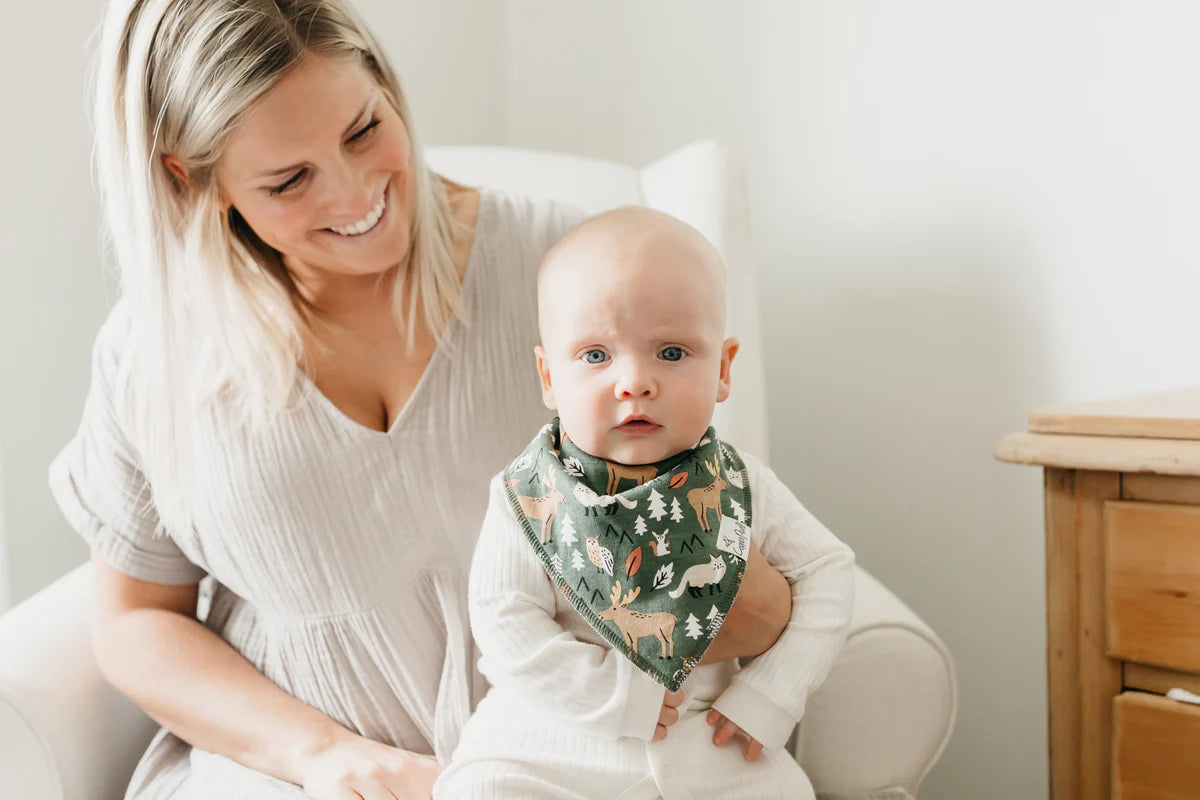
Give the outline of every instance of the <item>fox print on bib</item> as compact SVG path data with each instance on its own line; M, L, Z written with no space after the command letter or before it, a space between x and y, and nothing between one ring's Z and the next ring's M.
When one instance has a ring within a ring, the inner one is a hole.
M719 440L711 426L696 447L653 465L629 466L606 461L583 452L563 435L557 418L545 425L526 449L503 472L505 491L513 512L550 579L593 628L641 670L672 691L679 688L717 635L740 587L749 550L752 507L746 468L735 449Z

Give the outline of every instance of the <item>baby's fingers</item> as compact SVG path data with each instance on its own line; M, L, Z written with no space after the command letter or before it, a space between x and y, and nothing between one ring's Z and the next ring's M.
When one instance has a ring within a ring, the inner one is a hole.
M714 735L713 740L714 744L720 747L725 745L740 731L740 727L727 718L725 718Z
M747 762L754 762L758 760L763 748L762 744L756 740L750 739L747 745L744 756Z
M666 692L664 696L664 705L672 708L676 708L681 705L685 698L684 693L680 690L672 692Z

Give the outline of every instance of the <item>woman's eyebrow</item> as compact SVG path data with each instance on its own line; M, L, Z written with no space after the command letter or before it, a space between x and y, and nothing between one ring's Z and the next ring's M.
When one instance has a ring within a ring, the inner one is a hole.
M373 108L373 107L378 98L368 99L368 100L343 131L342 138L348 136L366 113ZM299 169L304 164L297 164L289 166L275 169L261 173L254 179L259 180L271 177L279 176Z

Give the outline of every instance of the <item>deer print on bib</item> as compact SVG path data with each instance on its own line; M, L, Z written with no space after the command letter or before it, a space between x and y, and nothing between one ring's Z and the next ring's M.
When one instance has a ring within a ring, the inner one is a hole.
M504 470L503 482L511 510L551 580L587 622L631 662L670 690L678 689L717 635L741 585L752 522L752 505L744 464L734 449L721 442L711 427L696 447L653 465L622 465L586 454L562 433L557 418L542 429L532 443ZM732 525L741 538L731 539Z

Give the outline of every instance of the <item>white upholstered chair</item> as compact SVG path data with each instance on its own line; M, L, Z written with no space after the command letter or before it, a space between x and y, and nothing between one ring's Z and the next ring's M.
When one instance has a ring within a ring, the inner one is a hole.
M88 633L90 572L83 566L0 618L0 797L28 800L106 800L118 798L138 756L154 731L154 724L101 680L91 653ZM914 795L948 740L955 718L957 693L953 663L946 648L929 627L874 578L858 568L856 607L847 644L828 679L811 699L796 738L796 753L819 793L856 798L891 788ZM436 170L457 181L563 199L591 212L634 203L665 210L693 224L716 244L737 280L730 281L729 330L741 339L733 395L718 411L717 426L725 438L766 460L768 455L765 382L743 180L739 166L717 144L697 142L643 168L558 154L499 148L433 148L427 155Z

